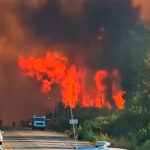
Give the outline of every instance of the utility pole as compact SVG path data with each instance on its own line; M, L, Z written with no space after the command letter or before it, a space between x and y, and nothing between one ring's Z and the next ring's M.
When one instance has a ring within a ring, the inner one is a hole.
M75 143L75 148L77 149L78 148L77 143L77 139L75 125L73 121L72 125L73 127L73 131ZM71 105L70 106L71 117L72 121L74 120L73 113Z
M53 101L53 112L52 119L56 118L55 117L55 106Z
M55 115L55 108L54 101L52 101L52 119L54 119ZM49 102L51 102L50 99L51 101L51 97L48 97Z

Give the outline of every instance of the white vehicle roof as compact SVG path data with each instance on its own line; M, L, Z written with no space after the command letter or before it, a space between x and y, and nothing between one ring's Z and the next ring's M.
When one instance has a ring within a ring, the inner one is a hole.
M33 118L46 118L46 116L35 116L34 114Z

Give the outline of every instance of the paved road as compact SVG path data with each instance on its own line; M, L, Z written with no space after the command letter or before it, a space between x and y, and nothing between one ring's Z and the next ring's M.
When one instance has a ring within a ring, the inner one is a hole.
M4 139L3 148L5 150L66 150L70 149L70 150L74 149L72 147L73 141L70 141L70 139L66 137L65 136L54 132L46 131L41 131L23 130L17 130L11 131L5 131L4 135ZM86 147L90 145L84 143L78 142L78 145L81 147Z
M64 134L59 134L55 132L45 131L40 131L34 130L36 131L28 130L6 130L4 134L4 139L3 148L0 148L0 150L73 150L74 141L72 141L68 138L63 135ZM86 142L77 142L79 148L88 147L92 147L91 145ZM118 149L115 148L110 150L120 150L122 149Z

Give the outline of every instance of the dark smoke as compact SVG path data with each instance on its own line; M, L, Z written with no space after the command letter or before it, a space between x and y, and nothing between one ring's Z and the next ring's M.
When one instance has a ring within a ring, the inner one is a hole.
M40 84L23 76L17 64L18 55L36 55L43 54L44 51L48 49L56 49L64 51L70 58L70 62L79 65L85 65L93 69L111 69L116 67L120 68L124 66L119 66L120 62L119 58L122 54L118 46L121 37L134 27L139 20L139 10L132 6L132 0L35 0L27 1L25 0L12 2L12 0L5 0L7 1L0 0L0 28L1 26L0 35L0 51L2 59L0 61L0 81L1 85L0 104L0 119L2 118L6 124L14 120L26 119L39 112L44 113L50 109L44 107L47 103L48 94L43 95L39 92ZM103 36L103 40L98 40L98 36L102 34ZM104 27L104 33L101 34L100 27Z
M118 57L121 55L119 50L117 47L121 37L125 34L132 29L139 19L139 13L137 8L132 8L132 0L88 0L84 1L83 7L79 14L74 15L70 12L64 13L61 8L60 0L52 0L47 2L47 4L40 10L34 10L31 8L26 9L24 8L21 14L22 20L32 31L34 38L39 42L45 46L49 47L51 45L56 45L60 44L71 45L67 48L66 53L71 56L76 54L78 58L78 53L82 53L83 55L87 55L88 57L86 61L86 65L90 66L90 67L98 69L102 67L106 68L111 68L118 65ZM98 41L97 37L99 33L99 28L104 26L105 30L104 37L103 41ZM72 5L74 5L75 1L71 0L71 4L66 6L72 8ZM94 46L93 48L92 43Z

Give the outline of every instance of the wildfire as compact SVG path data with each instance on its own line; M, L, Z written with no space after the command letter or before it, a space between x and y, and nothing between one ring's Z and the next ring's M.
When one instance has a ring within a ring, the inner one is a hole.
M149 0L132 0L133 6L136 7L140 7L140 16L142 20L143 21L147 23L148 23L149 26L150 19L149 15L150 17L150 9Z
M47 92L51 91L51 88L52 84L58 84L61 88L62 97L62 101L66 107L70 106L74 108L78 104L84 107L96 107L100 108L105 107L111 108L115 106L120 109L124 109L124 101L123 96L124 92L121 90L119 73L117 69L112 70L112 72L108 72L105 70L98 70L93 78L95 81L94 86L92 83L89 87L87 83L87 82L91 82L93 81L88 81L86 80L88 73L87 69L85 68L79 68L75 66L69 66L67 57L63 56L63 54L59 52L47 52L46 57L38 58L30 57L26 59L22 56L19 57L19 65L21 69L22 69L25 76L36 77L38 81L42 82L41 92Z

